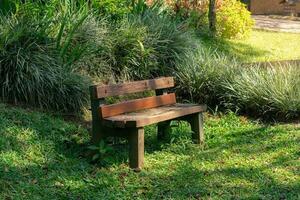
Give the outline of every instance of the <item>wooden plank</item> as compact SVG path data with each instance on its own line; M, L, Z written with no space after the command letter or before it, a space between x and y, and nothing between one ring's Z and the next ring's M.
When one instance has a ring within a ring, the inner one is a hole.
M122 128L129 127L142 127L164 121L171 120L185 116L197 113L205 112L208 106L204 105L179 104L174 104L176 105L165 106L157 108L153 108L148 110L145 110L134 113L129 113L110 117L103 119L104 124L108 125L109 126Z
M160 78L148 80L137 81L119 84L106 85L102 86L101 85L97 85L91 86L94 88L95 92L94 98L98 99L107 97L127 94L141 92L151 90L161 89L174 87L174 81L173 77L164 77Z
M104 118L109 117L129 112L133 112L145 109L148 109L166 105L176 104L176 100L175 93L171 93L165 95L149 97L145 98L127 101L121 103L109 105L104 105L99 107L100 115Z

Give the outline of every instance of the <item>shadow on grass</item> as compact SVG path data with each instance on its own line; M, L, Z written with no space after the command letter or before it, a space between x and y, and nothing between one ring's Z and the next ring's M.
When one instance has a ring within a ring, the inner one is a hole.
M218 169L208 170L202 170L195 167L186 165L187 161L177 164L179 165L174 173L170 176L164 178L166 181L171 180L177 180L176 189L171 191L162 191L163 195L173 198L180 196L190 197L198 199L199 198L218 198L233 199L237 198L248 199L296 199L299 195L299 184L295 183L289 183L277 180L271 174L264 172L271 167L274 168L279 166L270 165L261 167L219 167ZM161 185L161 188L168 188L168 185Z
M226 127L227 125L207 123L210 127L206 126L207 136L207 145L203 150L196 145L189 143L191 135L188 127L176 128L172 136L174 140L169 143L157 143L155 131L155 126L146 129L146 163L145 170L140 173L134 173L128 169L127 162L128 145L122 144L116 146L106 168L100 168L82 155L89 143L88 133L82 127L53 118L45 114L28 113L22 110L7 110L0 107L0 198L25 199L35 198L52 199L60 198L69 199L126 199L138 197L143 199L152 199L169 198L174 199L201 198L208 199L212 198L221 199L241 198L258 199L296 199L299 195L299 177L297 161L300 153L292 149L297 149L299 128L275 128L271 126L261 127L257 126L242 128L238 126ZM216 127L221 128L220 132L216 131Z
M242 62L250 62L258 58L259 57L264 57L270 54L272 52L266 50L258 49L252 46L245 44L241 42L233 42L229 40L214 38L211 37L206 35L201 35L201 41L204 46L209 49L215 49L219 52L225 53L225 54L229 56L237 59Z
M270 127L263 127L259 128L252 128L246 131L236 131L230 132L220 141L211 145L203 151L199 151L199 148L195 147L190 150L179 152L187 157L176 164L169 175L158 177L152 177L157 180L160 179L164 180L155 183L159 185L160 191L151 190L149 193L157 193L161 196L169 198L202 198L206 199L215 198L219 199L221 197L227 199L237 198L262 199L295 199L299 198L300 194L299 174L298 170L299 164L299 151L289 152L291 145L296 149L300 139L295 135L300 133L300 128L292 129L293 133L289 129L283 130Z

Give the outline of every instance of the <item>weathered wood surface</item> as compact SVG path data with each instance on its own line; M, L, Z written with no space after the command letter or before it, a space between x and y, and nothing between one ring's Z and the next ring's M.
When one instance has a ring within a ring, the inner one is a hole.
M108 125L108 126L124 128L127 127L142 127L160 122L175 119L184 116L192 114L206 111L206 105L179 104L173 104L175 105L165 106L149 109L123 114L105 118L103 120L104 124Z
M188 122L189 122L191 126L191 130L193 131L192 138L193 136L193 141L198 144L200 144L204 143L204 131L203 126L204 128L203 121L203 114L201 113L197 113L188 118Z
M137 81L119 84L107 85L96 85L92 86L92 87L94 91L94 96L91 97L96 99L108 97L127 94L141 92L151 90L161 89L174 87L174 81L173 77L163 77L161 78L160 78L148 80Z
M100 106L99 111L102 118L105 118L118 115L125 113L133 112L146 109L149 109L166 105L176 104L176 100L175 93L171 93L165 95L155 96L144 98L127 101L115 104L109 105L104 105Z
M135 129L131 129L129 133L129 166L136 171L140 171L142 168L144 164L144 128L133 128Z
M101 116L98 111L99 107L100 106L104 104L104 99L97 99L91 98L91 104L92 122L92 142L95 143L99 142L100 140L104 138L105 127L103 127L101 119ZM90 87L90 95L91 97L94 96L94 91L92 87Z
M174 81L172 77L165 77L161 78L113 85L99 86L91 86L90 88L93 125L92 130L92 141L96 143L108 136L119 136L128 138L129 144L129 166L136 171L140 171L144 163L144 126L158 123L158 139L164 139L171 130L170 126L171 120L183 120L187 121L191 124L191 128L193 132L193 138L196 143L203 143L204 139L203 122L203 116L202 112L205 112L207 108L206 105L180 104L176 103L176 98L174 93L168 94L166 88L174 87ZM105 105L105 97L121 95L145 91L148 90L155 90L157 96L150 97L132 100L110 105Z

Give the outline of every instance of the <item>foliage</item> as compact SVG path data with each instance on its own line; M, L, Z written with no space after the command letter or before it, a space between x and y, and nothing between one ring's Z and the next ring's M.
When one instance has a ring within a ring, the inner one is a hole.
M149 7L142 1L137 1L132 8L132 13L128 16L113 22L100 16L83 3L66 0L62 1L27 1L19 5L14 14L1 15L1 66L2 100L18 103L25 103L43 108L65 111L78 110L86 101L86 88L88 84L79 74L86 74L95 79L108 80L140 79L163 75L172 73L178 58L193 45L193 37L184 25L173 20L164 9L163 4L156 3ZM53 95L55 87L61 89ZM61 101L52 101L58 96Z
M157 69L152 74L157 76L166 74L170 74L174 70L177 60L187 51L194 46L196 41L191 33L185 26L185 24L175 22L171 20L169 16L165 15L160 16L150 10L139 18L135 19L139 23L144 24L146 27L149 35L148 42L152 47L154 51L153 55L156 60L158 64Z
M93 154L92 159L93 162L97 162L103 164L101 165L105 165L105 160L109 155L109 154L112 150L112 149L109 145L105 144L104 140L101 140L98 145L92 145L88 146L88 149L92 151Z
M289 125L270 125L253 122L243 117L238 117L232 113L213 117L206 115L205 122L206 144L203 148L191 143L190 128L185 124L179 124L171 133L173 143L159 143L156 139L155 126L146 128L145 135L145 167L141 173L136 173L129 170L126 161L128 157L127 145L118 144L113 147L115 152L110 156L106 167L102 168L90 163L88 158L85 158L85 150L88 145L89 137L87 130L80 125L64 121L46 114L11 107L0 104L0 199L114 199L128 199L132 198L145 199L205 199L235 199L239 198L260 199L297 199L299 195L299 128L293 124Z
M16 8L16 6L14 2L10 0L1 0L0 3L0 12L1 14L5 14L10 12L14 12Z
M184 0L177 0L175 1L167 1L167 5L169 5L173 10L176 14L184 18L188 17L191 14L189 13L195 11L201 13L206 13L208 8L208 4L210 2L207 0L192 0L188 1Z
M228 102L231 102L231 106L238 107L243 110L245 110L249 113L258 113L262 115L271 114L280 118L295 118L300 117L300 70L299 66L291 66L287 65L285 66L272 66L264 68L257 66L252 66L248 68L240 69L238 74L231 80L224 82L223 86L228 90L225 95Z
M118 77L122 74L126 77L130 77L134 79L140 79L169 74L173 71L177 59L193 45L194 41L193 35L180 23L170 20L172 19L157 7L156 8L144 10L141 13L133 14L123 20L117 28L115 28L111 34L113 43L113 57L112 70Z
M91 3L93 8L94 8L101 14L108 16L113 20L117 20L121 19L125 16L130 13L133 0L92 0Z
M26 103L40 107L63 111L76 111L85 103L87 98L86 89L89 84L81 74L88 75L91 79L104 82L119 81L131 79L143 79L167 75L176 75L179 83L178 92L183 97L196 102L207 102L212 106L220 106L228 108L246 110L257 110L259 114L277 114L281 116L296 117L298 112L298 107L281 97L276 96L286 92L280 88L268 102L255 100L254 106L250 105L243 92L248 91L237 81L247 75L258 81L261 77L249 75L255 71L238 70L240 64L236 60L227 57L244 54L244 47L248 55L256 56L266 51L257 51L246 45L231 45L238 40L210 39L207 43L202 33L200 43L189 26L198 20L197 11L205 8L204 4L176 4L189 11L187 16L181 15L180 8L177 14L182 18L179 20L171 14L169 9L161 1L156 1L149 6L142 0L131 2L130 12L114 19L100 15L98 11L93 10L98 2L104 6L118 3L122 1L96 1L87 3L83 1L57 0L49 1L27 1L17 6L14 14L1 15L0 33L1 63L1 96L4 101ZM242 4L227 0L218 6L219 17L224 17L222 25L227 27L225 32L233 36L240 36L244 34L245 26L250 21L245 20L248 16ZM233 19L235 24L244 24L239 33L232 33L229 25L233 25ZM294 78L288 76L277 77L282 80L295 85ZM273 91L275 89L267 86L258 97L268 95L267 90ZM254 91L249 86L249 96ZM273 81L271 75L263 75L271 78L267 81ZM230 89L230 84L234 85L234 89ZM294 88L288 88L297 94ZM227 12L236 14L228 16ZM279 99L281 103L273 103ZM56 102L52 99L61 99Z
M254 22L251 18L251 14L246 8L244 4L237 0L223 0L221 1L216 1L215 10L216 8L216 31L218 36L224 38L242 38L250 35ZM187 21L190 26L197 29L201 29L201 32L206 31L209 27L209 22L208 18L209 12L209 0L198 0L186 1L180 0L172 4L171 5L177 17L178 17L182 20Z
M96 18L92 15L88 15L84 21L76 28L76 32L70 36L68 29L64 28L62 37L71 37L70 44L66 52L67 60L72 56L76 58L71 60L72 68L85 71L90 75L94 76L112 78L116 80L136 79L140 79L163 75L171 72L170 69L174 69L175 63L177 58L193 45L193 37L190 33L184 26L184 24L175 22L164 10L161 3L154 4L150 7L145 7L144 2L141 3L137 2L133 8L132 14L112 24L108 24L108 20Z
M251 13L249 12L244 4L237 0L222 0L222 4L221 5L217 11L217 33L220 37L227 38L240 38L248 36L251 32L254 22L251 17Z
M46 16L37 18L36 15L28 15L27 10L23 10L16 16L12 15L6 16L1 16L0 23L0 61L1 65L0 72L0 81L1 91L0 93L2 100L14 103L24 103L42 108L56 110L64 112L78 112L85 103L87 99L86 90L88 82L81 76L74 73L67 69L63 68L63 64L59 58L59 53L55 47L55 42L49 35L51 20L48 20Z
M186 21L188 25L192 28L199 29L202 31L208 28L208 9L209 1L207 0L196 0L188 1L182 0L178 0L176 1L168 1L168 4L172 9L177 19L178 18L182 21Z
M229 59L226 55L218 52L211 49L207 49L199 47L194 51L189 51L186 56L181 59L177 66L176 74L177 92L187 100L193 101L199 103L206 103L213 107L220 104L221 98L224 91L220 84L224 79L230 79L233 75L234 70L232 70L240 64L234 59Z
M200 48L195 53L191 52L179 63L176 73L178 88L178 92L187 99L199 103L199 102L206 103L213 108L217 106L239 111L258 116L271 117L276 117L277 120L281 119L296 118L300 116L300 90L299 92L300 84L299 80L300 74L299 66L271 66L267 67L251 65L242 68L240 63L233 59L229 59L226 55L212 51L204 50Z

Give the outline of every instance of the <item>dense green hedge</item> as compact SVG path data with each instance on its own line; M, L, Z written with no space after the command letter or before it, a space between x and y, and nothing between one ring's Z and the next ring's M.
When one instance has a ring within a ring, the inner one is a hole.
M173 21L171 17L157 8L148 9L146 5L139 3L133 13L116 21L99 14L98 10L67 0L66 1L28 2L20 5L14 13L0 15L0 60L1 64L0 75L1 97L4 101L34 105L41 108L56 110L64 112L76 112L87 102L87 89L90 79L100 80L105 82L147 78L171 73L175 68L176 60L195 43L191 34L181 23Z
M88 103L87 86L94 80L107 83L132 79L142 79L167 75L177 76L178 92L182 97L200 103L205 101L212 109L216 106L244 111L251 114L277 116L291 118L298 117L300 109L299 74L299 68L290 66L263 68L257 66L242 68L237 61L215 51L203 46L188 24L190 21L180 20L172 15L162 4L155 4L150 7L146 6L143 0L131 6L129 12L114 19L100 12L98 8L92 5L66 0L62 1L50 0L42 3L37 1L20 4L14 13L0 15L0 95L2 100L14 103L24 103L42 108L65 112L77 112Z
M282 65L265 67L257 65L243 66L234 59L229 59L226 55L218 53L215 51L199 48L198 50L190 52L187 57L181 60L177 67L177 73L178 91L181 95L190 100L198 103L205 102L213 109L218 108L224 108L249 114L255 116L261 116L274 118L278 120L282 120L300 117L300 70L299 66Z

